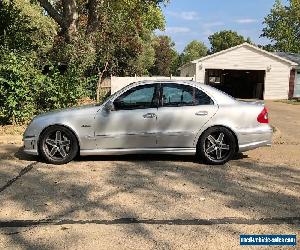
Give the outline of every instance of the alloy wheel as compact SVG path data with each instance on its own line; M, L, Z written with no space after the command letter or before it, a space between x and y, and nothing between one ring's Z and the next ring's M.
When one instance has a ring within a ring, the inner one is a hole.
M209 159L216 161L214 160L220 161L226 158L230 153L230 146L227 142L227 138L223 132L218 132L208 135L204 142L204 147L205 153Z
M62 131L58 130L54 131L47 136L44 146L46 154L51 158L55 160L61 160L65 159L68 155L70 151L70 139L67 134Z

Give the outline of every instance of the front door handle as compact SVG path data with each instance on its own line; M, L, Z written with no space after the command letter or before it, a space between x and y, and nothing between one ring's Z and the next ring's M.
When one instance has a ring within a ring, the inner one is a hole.
M195 115L202 116L204 116L208 114L208 112L206 111L199 111L195 113Z
M154 113L146 113L148 114L144 114L143 116L145 119L149 119L156 118L156 114Z

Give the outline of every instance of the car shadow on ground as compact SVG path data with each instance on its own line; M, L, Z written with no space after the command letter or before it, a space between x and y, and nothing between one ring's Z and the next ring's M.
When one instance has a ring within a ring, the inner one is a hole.
M155 161L163 161L184 162L189 162L193 163L206 164L203 160L194 155L182 155L160 154L130 154L128 155L119 155L87 156L81 156L77 157L74 161L82 162L87 161L100 161L98 162L105 161L125 161L134 162ZM248 156L244 154L238 154L234 156L232 160L238 160L248 158Z
M41 157L35 155L31 155L27 154L23 151L23 147L20 147L16 150L14 150L15 154L14 152L14 157L15 157L20 160L27 161L37 161L44 162Z

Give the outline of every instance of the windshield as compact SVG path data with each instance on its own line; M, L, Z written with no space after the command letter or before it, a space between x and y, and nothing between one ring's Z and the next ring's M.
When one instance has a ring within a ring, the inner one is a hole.
M121 90L118 91L111 95L111 94L110 90L104 97L102 101L96 104L96 106L99 106L106 102L107 100L118 94Z
M111 94L110 90L104 97L101 103L96 104L96 106L99 106L106 102L108 99L112 98L117 95L126 88L128 89L135 84L137 83L135 82L132 83L122 88L111 95Z

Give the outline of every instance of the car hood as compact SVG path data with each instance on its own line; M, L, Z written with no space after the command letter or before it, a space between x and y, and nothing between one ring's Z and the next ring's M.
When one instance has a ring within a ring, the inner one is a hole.
M51 111L40 114L33 118L36 119L44 118L57 117L63 116L65 117L72 116L78 113L87 114L97 112L101 107L102 106L97 106L94 104L92 105L85 105L77 107L68 108Z

